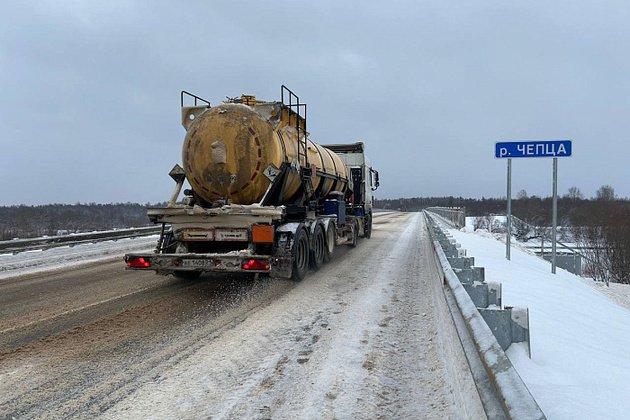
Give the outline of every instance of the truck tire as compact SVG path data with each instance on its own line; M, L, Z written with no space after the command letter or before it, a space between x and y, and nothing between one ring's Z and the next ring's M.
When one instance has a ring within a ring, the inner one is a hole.
M370 212L365 219L364 233L364 237L368 239L372 238L371 237L372 227L372 215Z
M324 261L324 257L327 250L326 239L323 228L322 228L321 224L317 224L313 233L312 242L312 247L310 253L310 267L315 270L317 270L323 265Z
M309 242L307 232L301 227L296 231L293 248L292 280L297 281L301 281L306 275L309 265Z
M194 280L201 276L201 272L199 271L194 271L178 270L173 272L174 277L184 280Z
M336 227L335 223L331 221L328 225L326 232L326 246L324 254L324 262L329 262L332 258L334 251L336 247L336 235L337 237Z
M359 226L357 221L356 220L353 224L352 240L349 244L350 247L356 247L358 243L359 233Z

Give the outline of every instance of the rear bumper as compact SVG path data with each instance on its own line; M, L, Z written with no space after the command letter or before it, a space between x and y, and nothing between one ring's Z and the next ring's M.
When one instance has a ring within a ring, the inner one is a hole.
M125 255L124 259L127 264L127 270L133 270L154 271L159 274L171 274L176 271L190 271L224 273L268 273L283 277L286 276L286 267L291 267L290 260L288 262L282 259L268 255L258 255L245 251L244 252L220 254L208 253L166 254L145 253L141 254L132 253ZM268 270L244 269L243 264L253 259L268 261L270 267ZM129 266L130 262L140 257L150 265L145 267L133 266Z

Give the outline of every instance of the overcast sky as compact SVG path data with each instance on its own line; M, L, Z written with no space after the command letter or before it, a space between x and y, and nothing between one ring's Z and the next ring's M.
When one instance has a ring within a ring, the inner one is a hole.
M310 137L321 144L364 141L373 166L381 172L380 198L447 195L473 197L505 196L506 161L493 158L495 141L573 139L573 156L559 161L559 193L575 185L589 198L601 184L611 184L619 196L630 196L630 23L629 1L375 1L68 1L44 1L3 1L0 21L0 205L91 202L154 202L167 200L175 183L166 174L180 160L184 131L180 124L179 91L189 90L215 103L245 93L269 100L279 100L280 84L286 84L308 104ZM551 194L551 159L529 159L513 161L513 190L544 196Z

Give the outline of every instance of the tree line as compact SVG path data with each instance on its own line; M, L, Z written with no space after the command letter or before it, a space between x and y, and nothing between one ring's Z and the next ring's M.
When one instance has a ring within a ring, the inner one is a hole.
M92 203L86 204L77 203L73 205L63 204L54 204L34 206L21 205L0 207L0 240L9 240L15 238L28 238L71 233L89 232L96 230L106 230L119 228L138 227L150 225L146 212L148 206L160 206L160 204L153 205L149 204L127 203L101 204Z
M465 207L466 215L475 217L506 213L506 198L469 198L449 196L441 197L424 197L389 199L375 199L373 205L377 208L411 212L420 211L428 207ZM586 219L600 211L603 203L614 203L623 207L630 204L630 200L619 198L615 195L614 188L608 185L604 185L597 190L594 197L587 199L577 187L572 187L563 195L558 198L558 216L560 221L567 225ZM512 211L514 215L531 224L539 226L551 226L552 212L552 197L529 196L525 190L520 190L512 200Z
M587 199L577 187L572 187L558 199L558 222L562 229L562 235L570 235L572 241L585 250L584 271L596 280L607 280L623 283L630 283L630 199L617 197L613 187L604 184L596 192L594 197ZM448 196L449 197L424 197L375 200L375 207L404 211L419 211L428 207L465 207L466 215L479 218L506 213L506 198L468 198ZM520 190L512 201L512 214L527 223L527 225L514 224L516 236L525 239L537 238L549 231L552 221L552 197L529 196L525 190Z
M587 199L577 187L571 187L558 201L559 224L571 231L574 240L584 247L589 248L596 263L586 267L594 278L601 279L608 278L620 282L630 282L630 200L617 197L612 186L604 185L598 189L594 197ZM15 238L25 238L143 226L151 225L146 214L147 207L162 207L167 203L146 204L130 203L99 204L95 203L84 204L78 203L73 205L59 204L32 206L21 205L0 207L0 240L9 240ZM465 207L467 215L481 217L496 214L504 214L506 210L506 198L471 198L444 196L389 199L375 199L374 204L376 208L414 212L429 207ZM552 198L548 197L529 196L525 190L520 190L512 202L512 213L532 226L547 227L551 225ZM536 229L532 232L519 232L524 236L538 235L546 229Z

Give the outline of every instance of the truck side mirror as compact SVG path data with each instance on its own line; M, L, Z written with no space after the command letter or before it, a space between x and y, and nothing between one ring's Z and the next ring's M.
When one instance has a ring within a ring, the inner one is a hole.
M371 189L374 191L379 187L379 175L378 171L376 171L370 168L370 171L373 176L373 181L374 179L373 185Z

